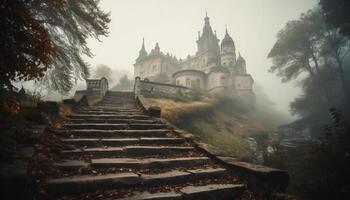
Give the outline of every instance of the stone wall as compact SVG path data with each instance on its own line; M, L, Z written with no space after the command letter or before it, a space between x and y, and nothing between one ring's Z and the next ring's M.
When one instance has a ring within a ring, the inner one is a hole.
M101 79L87 79L86 81L87 89L85 90L80 90L75 92L73 99L77 102L79 102L82 98L86 97L87 100L89 105L91 105L99 101L104 97L108 90L108 82L106 78L102 77Z
M162 98L175 98L180 95L188 95L192 90L186 87L169 84L160 83L148 81L146 78L146 80L142 80L138 77L136 77L135 80L134 90L135 96L137 96L141 95L145 97Z

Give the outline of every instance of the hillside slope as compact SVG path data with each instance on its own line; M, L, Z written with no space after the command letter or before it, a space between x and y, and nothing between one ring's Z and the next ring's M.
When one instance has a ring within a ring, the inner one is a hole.
M149 98L148 100L152 105L161 107L162 111L162 116L177 126L192 133L205 142L211 144L229 152L236 156L239 159L249 161L253 159L253 153L245 137L252 133L257 133L271 131L283 122L283 118L263 109L252 108L238 101L226 98L216 99L206 99L201 101L187 102L180 102L168 99L154 99Z

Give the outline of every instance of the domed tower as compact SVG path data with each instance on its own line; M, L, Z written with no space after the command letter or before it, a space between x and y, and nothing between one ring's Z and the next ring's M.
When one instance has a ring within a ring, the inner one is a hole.
M226 29L226 33L224 38L221 43L221 53L220 51L221 59L221 65L224 67L234 67L236 63L235 45L233 40L229 34L228 35L227 27Z
M236 68L237 72L239 75L246 74L247 74L246 67L246 62L244 58L239 54L238 59L237 57Z

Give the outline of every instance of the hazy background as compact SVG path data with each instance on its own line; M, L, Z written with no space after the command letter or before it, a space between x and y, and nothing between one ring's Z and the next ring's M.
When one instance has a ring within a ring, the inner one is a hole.
M291 100L299 94L299 89L294 87L295 83L282 84L279 78L267 72L272 63L266 58L275 41L277 32L282 29L288 20L297 19L301 13L317 5L318 0L175 0L101 0L101 7L105 10L111 12L111 19L110 34L108 38L101 38L102 43L90 39L89 44L95 55L92 59L88 59L92 66L104 64L116 69L133 71L133 65L141 45L142 37L145 37L146 49L149 53L157 41L162 51L171 53L180 58L184 58L189 54L193 55L196 51L196 42L198 31L202 31L204 23L205 10L207 10L212 28L217 31L219 39L223 39L226 23L230 34L233 38L237 49L247 61L247 71L251 73L257 84L261 85L269 97L275 102L278 109L285 112L289 111L288 105Z

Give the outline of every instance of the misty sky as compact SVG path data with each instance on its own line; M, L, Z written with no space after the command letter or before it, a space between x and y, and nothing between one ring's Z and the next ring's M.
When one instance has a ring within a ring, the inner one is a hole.
M301 13L316 6L319 0L101 0L101 6L103 10L111 12L110 34L108 38L101 38L102 42L94 40L89 40L89 46L95 55L92 59L88 59L92 66L100 64L105 64L113 68L124 69L133 71L133 65L141 45L142 37L145 37L146 49L149 53L157 41L162 51L171 53L180 58L184 58L189 54L193 55L196 51L197 32L202 30L204 23L205 10L207 10L212 28L217 31L219 40L223 38L225 31L225 24L227 24L229 33L233 38L237 49L247 61L247 70L253 77L256 83L262 86L267 94L277 105L278 109L287 112L289 103L301 92L295 87L295 83L282 84L279 78L267 72L272 62L266 57L275 42L277 32L282 29L288 20L297 19Z

